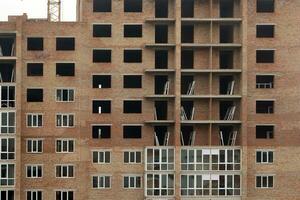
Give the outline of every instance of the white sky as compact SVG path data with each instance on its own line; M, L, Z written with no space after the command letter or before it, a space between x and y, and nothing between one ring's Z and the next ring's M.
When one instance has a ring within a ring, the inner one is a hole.
M22 15L23 13L27 13L29 19L30 18L47 18L47 0L0 0L0 21L7 21L8 14L9 15ZM62 21L75 21L76 17L76 0L61 0L62 14Z

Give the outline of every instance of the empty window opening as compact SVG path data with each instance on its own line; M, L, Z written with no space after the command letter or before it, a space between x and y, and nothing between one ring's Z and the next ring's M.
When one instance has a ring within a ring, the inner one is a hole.
M190 18L194 17L194 0L181 0L181 17L186 18Z
M165 95L169 94L169 83L168 76L164 75L159 75L155 76L155 83L154 88L155 86L155 94L160 95Z
M111 126L109 125L93 125L92 128L92 138L95 139L104 139L111 138Z
M130 24L125 24L124 27L124 37L142 37L142 25Z
M182 50L181 53L181 68L184 69L192 69L194 66L194 51L192 50Z
M233 67L234 54L233 50L220 50L219 53L219 65L220 69L232 69Z
M274 88L274 75L257 75L256 78L256 88Z
M142 113L142 101L140 100L125 100L123 103L123 113L128 113L126 114L135 113Z
M32 38L27 38L27 50L30 51L42 51L43 49L43 38L39 37L30 37Z
M75 50L75 38L71 37L70 38L64 37L59 37L57 38L56 39L56 50L71 51Z
M233 43L234 33L234 29L233 25L220 25L220 30L219 35L220 43Z
M140 75L124 75L123 78L123 84L124 88L142 88L142 76Z
M236 144L237 131L235 130L233 126L220 126L219 129L219 137L220 145L225 146L235 146Z
M272 50L256 50L256 63L274 63L274 52L276 51Z
M195 84L194 77L190 75L184 75L183 77L182 75L181 82L181 94L186 95L193 95L194 93L195 88Z
M3 198L5 200L14 200L15 198L14 199L15 194L14 196L14 190L10 190L6 189L8 190L2 190L0 191L1 199Z
M181 145L184 146L190 146L194 145L195 140L195 136L196 132L194 130L193 126L181 126L181 131L180 135L181 139Z
M143 8L143 1L141 0L124 0L124 12L142 12Z
M168 116L168 102L166 101L155 101L154 104L154 119L157 120L167 120Z
M168 43L168 25L155 25L155 43Z
M181 28L181 42L184 43L193 43L194 41L194 25L182 25Z
M194 116L195 112L194 102L192 101L181 101L181 112L180 116L181 120L194 120Z
M111 61L111 50L107 49L94 49L93 52L93 63L110 63Z
M141 63L142 61L142 50L129 49L125 49L124 52L124 63Z
M93 12L111 12L112 10L112 4L111 0L93 0Z
M219 81L219 94L224 95L232 95L234 94L234 90L235 82L233 76L220 76Z
M169 145L169 141L170 133L168 131L168 127L166 126L154 126L154 144L157 146L167 146Z
M256 1L257 5L257 12L274 12L274 0L258 0Z
M128 125L124 125L123 128L123 138L126 139L137 139L142 137L142 126Z
M274 30L275 26L273 25L256 25L256 37L259 38L273 38L274 36Z
M16 51L15 40L15 36L8 36L0 35L0 57L3 56L15 56Z
M109 24L96 24L94 25L93 26L93 37L111 37L111 32L112 34L111 30L112 26Z
M111 88L111 75L93 75L93 88Z
M155 68L158 69L167 69L168 67L168 50L155 50Z
M56 76L75 76L75 63L56 63Z
M236 109L236 106L235 106L233 101L220 101L220 119L223 120L234 120L235 113Z
M27 63L27 76L43 76L43 63Z
M259 139L270 139L274 138L274 126L270 125L260 125L256 126L256 138Z
M270 114L274 113L274 101L256 101L256 113L261 114Z
M111 101L109 100L93 100L93 106L92 104L93 113L101 114L104 113L111 113Z
M15 82L15 65L14 63L6 62L1 62L0 65L0 83L5 82Z
M27 89L27 102L43 102L43 89Z
M234 0L220 0L220 17L225 18L230 18L234 17Z
M15 86L0 86L1 90L0 91L1 103L0 108L14 108L15 106Z
M168 18L168 0L155 0L155 18Z

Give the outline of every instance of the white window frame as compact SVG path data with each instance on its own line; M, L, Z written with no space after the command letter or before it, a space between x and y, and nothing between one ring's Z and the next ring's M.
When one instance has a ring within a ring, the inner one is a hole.
M255 188L258 189L270 189L274 188L274 182L275 176L272 174L258 174L260 175L255 175ZM257 182L257 178L260 177L261 186L259 187L258 188ZM267 185L265 187L263 184L263 179L265 178L267 179L267 183L266 181ZM269 183L269 178L272 177L272 185L270 188Z
M5 134L15 134L16 128L16 116L15 111L1 111L0 114L0 135ZM2 119L3 115L6 115L6 119L7 119L5 123L6 124L3 124ZM13 126L10 118L11 116L13 116L12 122L13 120ZM3 129L6 129L6 131L3 131ZM12 130L14 131L11 131Z
M2 194L2 192L5 192L5 199L9 200L8 199L8 192L13 192L14 196L13 200L15 199L15 190L13 189L0 189L0 193Z
M111 164L112 156L112 151L109 149L102 149L100 150L93 150L92 153L92 163L95 164ZM97 152L97 162L94 162L94 156ZM107 155L108 153L109 155L108 162L106 161Z
M123 175L123 188L126 189L142 189L142 175L137 175L125 174L127 175ZM127 178L128 186L129 187L125 187L125 182ZM138 182L139 180L139 185L137 184Z
M256 164L273 164L274 162L274 152L275 152L274 150L264 149L258 149L255 151L255 155L256 159L255 158ZM261 155L260 162L257 162L257 153L259 153L259 151ZM270 160L269 153L272 153L272 163ZM266 157L266 161L264 161L264 153Z
M60 139L56 139L55 144L56 153L74 153L75 151L75 139L61 138ZM73 151L70 151L70 143L73 143ZM59 149L58 142L60 142L60 152Z
M15 108L16 104L15 105L16 99L16 89L15 85L7 84L9 85L1 85L0 88L0 108ZM7 97L6 99L2 99L2 89L3 87L7 87ZM14 99L12 100L8 97L10 97L10 93L9 88L12 87L14 88L14 93L13 95ZM15 106L10 106L11 104Z
M55 166L55 177L58 178L75 178L75 166L71 164L58 164L56 165ZM59 174L58 169L60 169L60 173ZM63 173L67 172L66 173L66 174ZM72 172L72 174L69 173Z
M16 172L15 165L16 164L10 163L0 163L0 186L15 186L15 179L16 175L15 170ZM1 173L3 172L2 169L3 166L6 166L5 173L6 176L5 176ZM12 175L13 176L9 176L9 172L12 172L9 170L13 170ZM2 181L6 181L6 184L2 184ZM13 184L7 182L10 182L13 181ZM14 169L8 169L12 167Z
M27 190L26 193L26 200L29 198L28 195L28 193L31 193L31 197L30 200L43 200L43 191L41 190ZM38 193L42 194L41 195L41 199L38 198Z
M185 197L186 196L206 196L210 195L210 176L207 174L181 174L180 179L180 195ZM187 181L187 186L183 188L183 178L186 177ZM201 187L197 187L197 185L200 185L197 182L197 178L201 178ZM194 185L192 186L189 184L191 183L190 180L192 178L194 179L192 183ZM202 195L197 195L197 191L201 191L202 193ZM188 194L191 190L193 193L193 195ZM183 190L184 192L186 189L186 194L183 194ZM205 184L206 186L208 182L208 187L204 187Z
M174 148L164 147L166 148L158 147L153 147L149 148L146 148L145 153L145 158L146 162L145 169L147 171L154 171L152 170L159 171L167 171L174 170L175 168L175 153ZM159 156L157 160L155 156L155 154L156 156L156 152L157 152ZM164 158L165 157L168 159L164 160Z
M11 137L2 137L4 138L0 138L0 160L15 160L16 148L16 143L15 138ZM15 151L10 151L11 146L9 141L13 140L11 141L13 141L13 150ZM4 142L6 146L6 148L5 150L3 146L2 145ZM2 155L6 155L6 159L2 158ZM9 158L12 156L13 156L13 158Z
M68 193L72 192L73 196L73 199L71 200L75 200L75 191L73 190L55 190L55 196L55 200L63 200L63 193L66 193L67 199L69 200L69 196L70 194ZM57 196L58 191L60 194L60 195L59 199L56 198Z
M26 153L43 153L43 139L26 139ZM29 151L30 144L28 143L31 142L31 151ZM40 149L39 146L39 145L41 145Z
M74 102L75 100L75 89L73 88L56 88L55 94L56 98L56 102ZM64 92L68 93L67 94L67 100L64 100ZM59 97L58 93L59 93L60 90L60 94L63 96ZM73 96L70 95L72 90L73 94Z
M56 127L67 128L71 128L75 127L75 114L73 113L57 113L56 116ZM70 123L72 120L73 124ZM67 121L64 121L65 120Z
M172 173L147 173L145 176L145 181L144 179L145 185L146 196L174 196L175 192L175 175ZM169 175L171 177L173 177L173 184L170 188L168 179ZM159 181L159 187L156 187L155 185L155 181L156 177ZM162 187L163 182L164 178L166 182L166 187ZM155 191L159 190L159 194L154 194L154 190ZM166 190L166 194L161 193ZM151 183L152 183L152 185L148 185ZM148 181L151 180L153 181ZM152 180L151 178L152 176Z
M43 126L43 114L41 113L27 113L26 116L26 126L32 128L44 127ZM40 124L42 125L39 125Z
M43 176L43 165L39 164L29 164L25 166L26 174L26 178L42 178ZM27 176L30 174L28 174L28 170L32 171L31 172L31 176ZM41 176L39 176L39 172L38 174L39 169L41 172Z
M137 151L131 150L127 150L123 151L123 163L126 164L141 164L142 162L142 151L136 150ZM125 162L125 159L127 153L128 155L128 162ZM137 162L138 154L140 155L140 162Z
M112 181L112 177L111 175L107 175L103 174L104 175L93 175L92 178L92 188L95 189L111 189ZM98 186L94 187L94 179L96 179L96 185ZM109 181L109 185L107 187L106 183L106 179L107 180Z

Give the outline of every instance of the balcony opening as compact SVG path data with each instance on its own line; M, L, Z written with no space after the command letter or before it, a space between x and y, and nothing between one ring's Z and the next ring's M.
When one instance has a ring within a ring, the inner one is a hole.
M234 54L233 50L220 50L219 53L219 65L220 69L233 69L233 66Z
M126 88L142 88L142 76L140 75L124 75L123 78L123 87Z
M106 139L111 138L111 126L109 125L93 125L92 128L92 138L95 139Z
M273 50L256 50L256 63L274 63L274 55L275 51Z
M220 120L234 120L235 113L236 109L236 106L235 106L233 101L220 101Z
M182 25L181 28L181 42L184 43L194 43L194 25Z
M93 0L93 12L111 12L112 5L112 1L111 3L112 0Z
M109 100L93 100L93 106L92 104L93 113L101 114L104 113L111 113L111 101Z
M194 16L194 0L181 0L181 17L184 18L193 18Z
M31 38L27 38L27 50L30 51L42 51L43 49L43 38L39 37L29 37Z
M125 49L123 53L124 53L123 56L124 63L141 63L142 61L142 50L138 49Z
M189 120L194 120L194 116L195 112L194 102L192 101L181 101L181 112L180 117L182 121Z
M111 88L111 75L93 75L93 88Z
M27 89L27 102L43 102L43 89Z
M223 18L233 18L234 16L234 0L220 0L220 17Z
M124 37L132 38L141 37L142 37L143 33L142 29L142 25L140 24L125 24L124 27Z
M274 0L258 0L256 1L257 5L257 11L258 13L263 12L274 12Z
M142 138L142 126L138 125L140 126L132 125L124 125L123 128L123 138L126 139L138 139Z
M233 25L220 25L220 30L219 34L220 43L233 43L234 33L234 29Z
M168 50L155 50L155 69L167 69L168 67Z
M181 145L184 146L193 146L195 141L196 132L194 130L193 126L181 126Z
M233 76L220 76L219 81L219 94L222 95L232 95L234 94L234 90L235 82Z
M11 62L1 62L0 65L0 83L5 82L15 82L15 64Z
M142 12L143 8L143 1L141 0L124 0L124 12Z
M75 49L75 38L71 37L60 37L56 38L56 50L65 51L74 51Z
M111 63L111 50L109 49L94 49L93 52L93 63Z
M272 125L257 125L256 128L256 138L259 139L273 139L274 137L274 126Z
M256 88L265 88L263 89L269 88L267 89L271 88L274 88L274 75L257 75L256 78Z
M94 24L93 27L93 37L111 37L111 26L113 25L109 24Z
M56 76L75 76L75 63L56 63Z
M220 145L223 146L234 146L236 145L237 131L233 129L235 128L232 126L220 126L219 129L219 135Z
M155 0L155 18L168 18L168 0Z
M43 63L27 63L27 76L43 76Z
M170 133L168 131L168 127L166 126L154 126L154 144L157 146L168 146L169 144L169 139Z
M186 76L182 76L181 81L181 94L186 95L193 95L194 93L195 88L195 84L194 77L190 75L184 75Z
M168 43L168 25L155 25L155 43Z
M274 112L274 101L256 101L256 113L259 114L273 114Z
M274 30L275 26L273 25L256 25L256 37L259 38L273 38L274 36Z
M14 108L15 106L15 86L0 86L1 90L0 96L1 98L1 104L0 108Z
M15 36L12 36L0 35L0 57L3 56L15 56L16 51L15 40Z
M142 101L140 100L125 100L123 103L123 113L131 114L132 113L136 114L141 113L142 113Z
M155 107L154 112L154 119L157 120L167 120L168 118L168 102L166 101L155 101L154 104Z
M182 50L181 53L181 68L184 69L192 69L194 66L194 51L192 50Z
M158 75L156 76L155 77L155 86L154 84L155 90L155 94L158 95L168 95L169 93L170 84L168 78L168 76L162 75Z

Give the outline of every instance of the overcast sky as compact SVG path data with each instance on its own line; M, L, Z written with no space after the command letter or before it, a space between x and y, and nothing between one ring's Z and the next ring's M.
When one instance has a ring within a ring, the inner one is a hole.
M49 0L0 0L0 21L7 21L8 14L9 15L21 15L26 12L29 18L46 18L47 16L47 1ZM65 21L75 21L76 17L76 0L61 0L62 2L62 20Z

